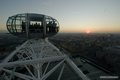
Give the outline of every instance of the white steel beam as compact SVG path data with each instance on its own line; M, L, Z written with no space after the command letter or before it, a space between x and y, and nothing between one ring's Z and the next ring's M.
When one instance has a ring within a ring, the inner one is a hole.
M18 77L26 80L33 79L34 80L34 78L30 76L16 72L15 73L14 71L14 75ZM4 71L10 74L12 74L13 72L13 71L5 69L1 69Z
M14 75L20 78L27 80L46 80L54 71L58 69L59 66L63 64L63 65L59 74L58 78L55 80L60 80L63 73L64 67L65 67L65 63L63 62L66 62L69 67L70 65L70 69L71 67L77 75L84 80L90 80L75 64L69 57L70 56L68 56L60 51L57 47L50 43L47 38L44 40L28 40L14 51L0 64L0 70L2 70L12 75ZM10 70L8 70L10 66L11 67L17 67L17 66L26 68L28 73L28 75ZM54 62L56 61L60 61L57 65L52 68L51 70L47 71L49 66L50 62ZM9 62L10 58L11 60L15 54L16 55L18 56L18 60L17 61ZM42 67L42 65L45 63L49 63L46 66L46 67L43 72L42 69L43 65ZM30 65L33 66L34 69L32 70L26 65ZM34 75L33 72L36 72ZM4 69L6 68L8 67L8 69ZM23 55L27 54L26 55L26 56ZM19 53L21 54L16 54ZM28 59L30 60L25 60Z
M50 63L49 61L44 71L43 76L45 74L47 70L49 65L50 65Z
M30 74L35 80L36 78L31 71L27 66L27 64L25 67Z
M54 67L47 73L40 79L43 80L44 80L50 76L60 65L64 63L65 60L64 60L59 63Z
M84 80L90 80L81 70L77 67L73 61L68 58L67 57L65 61L67 62L67 63L74 71L78 76Z
M61 69L60 73L57 80L60 80L64 69L65 65L64 63Z
M65 58L67 56L64 55L62 56L56 56L44 58L40 58L32 60L18 61L5 63L1 63L0 66L1 67L5 67L18 66L27 65L32 64L41 63L52 62L59 61Z
M63 55L57 47L52 44L48 41L48 38L46 38L45 41L53 48L58 51L59 55Z
M6 58L5 57L5 61L4 59L2 63L5 63L9 61L20 49L24 47L22 46L24 46L29 42L27 41L15 50Z

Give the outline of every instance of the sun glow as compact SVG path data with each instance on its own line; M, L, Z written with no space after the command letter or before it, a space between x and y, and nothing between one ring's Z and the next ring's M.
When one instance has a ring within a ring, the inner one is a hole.
M88 34L92 32L90 30L86 30L87 35Z

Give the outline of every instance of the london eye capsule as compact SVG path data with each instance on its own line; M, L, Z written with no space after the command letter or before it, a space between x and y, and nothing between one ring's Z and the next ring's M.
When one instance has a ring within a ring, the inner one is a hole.
M6 25L9 32L14 35L25 38L43 38L52 36L58 33L59 29L59 24L57 20L49 16L41 14L29 13L26 13L22 14L17 14L8 18Z

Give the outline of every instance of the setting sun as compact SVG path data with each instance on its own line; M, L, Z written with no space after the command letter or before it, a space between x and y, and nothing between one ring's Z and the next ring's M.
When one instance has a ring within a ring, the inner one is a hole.
M86 30L87 35L88 34L92 32L90 30Z

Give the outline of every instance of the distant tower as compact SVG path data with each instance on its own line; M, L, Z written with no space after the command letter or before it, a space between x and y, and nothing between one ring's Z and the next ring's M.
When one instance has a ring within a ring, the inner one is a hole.
M48 41L47 37L53 36L54 35L58 33L59 29L59 25L56 19L52 18L52 17L40 14L26 13L24 14L19 14L9 17L7 23L7 28L10 33L19 37L28 39L27 40L27 41L22 44L22 45L18 47L0 63L0 75L1 75L3 79L1 80L63 80L62 77L65 70L63 69L67 66L69 66L80 78L80 80L89 80L87 76L83 74L83 73L73 62L67 55L62 52L55 46ZM51 77L52 76L54 77Z

